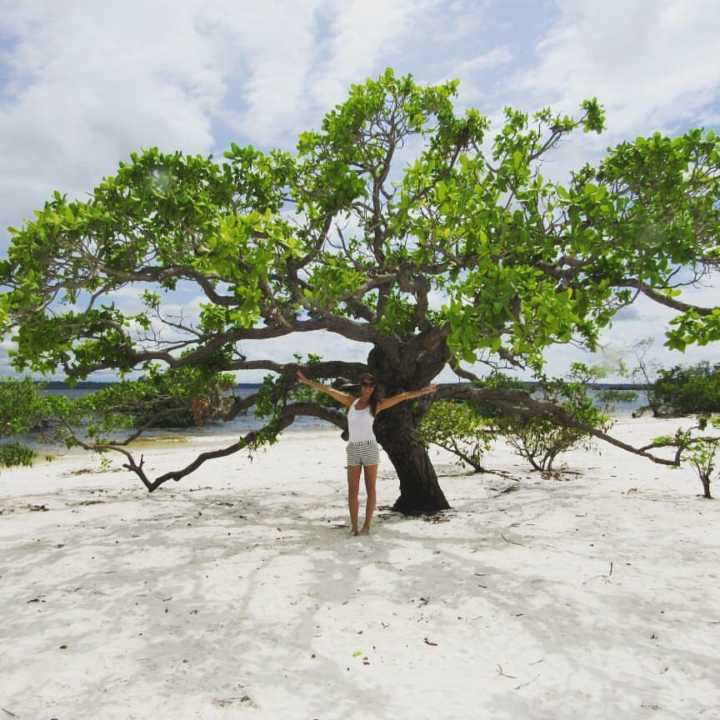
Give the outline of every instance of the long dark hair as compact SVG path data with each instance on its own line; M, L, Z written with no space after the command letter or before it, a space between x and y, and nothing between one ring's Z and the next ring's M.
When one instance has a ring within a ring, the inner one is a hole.
M381 394L375 378L371 373L364 373L358 378L360 386L364 384L372 384L374 387L373 392L369 399L369 403L371 414L375 418L377 411L377 407L381 398Z

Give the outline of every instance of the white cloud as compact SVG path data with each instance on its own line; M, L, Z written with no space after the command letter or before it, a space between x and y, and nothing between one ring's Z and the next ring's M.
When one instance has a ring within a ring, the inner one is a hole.
M513 54L507 46L500 46L482 54L463 61L453 66L446 75L445 79L460 79L460 84L458 93L460 102L464 104L476 103L485 97L490 91L493 84L488 83L487 76L488 72L513 61Z
M476 72L487 70L512 61L513 56L508 47L504 46L496 48L489 52L468 60L462 62L454 69L453 74L462 79L463 77Z
M32 154L28 159L38 164L100 154L114 164L130 149L157 143L169 149L182 148L192 152L209 150L212 144L210 116L223 98L224 84L210 37L201 32L189 4L174 7L172 3L135 4L135 11L144 8L142 18L119 4L48 4L44 23L27 28L10 58L16 76L11 87L12 101L5 104L2 115L4 142L18 142Z
M297 134L344 96L350 83L364 80L393 55L387 48L399 49L398 38L412 29L412 17L429 3L403 1L394 4L306 0L290 3L273 0L257 5L237 4L233 0L157 2L98 3L78 0L55 3L48 0L28 3L0 2L0 37L10 42L0 57L5 83L0 96L0 156L4 157L0 180L0 224L17 224L56 189L78 196L88 190L133 150L154 145L166 150L207 153L216 147L217 124L231 128L233 135L260 145L294 145ZM321 36L320 20L330 24Z
M212 40L201 28L193 11L199 3L121 3L40 2L19 4L6 3L2 31L14 44L3 54L10 78L0 103L0 155L4 160L0 179L0 223L16 225L56 189L76 196L88 191L103 175L110 174L131 151L156 144L166 150L207 153L213 146L212 119L224 96L223 74Z
M346 2L334 4L335 14L331 22L328 60L315 71L310 90L318 106L326 110L344 98L351 83L363 81L382 66L395 64L398 60L402 63L402 49L416 24L435 3L427 0L397 0L391 3L380 0L350 0Z
M223 12L223 32L222 36L228 81L231 86L237 86L238 94L243 101L240 109L225 106L223 113L233 129L254 142L263 145L277 144L281 139L293 146L299 120L306 115L310 99L308 92L308 75L315 61L319 46L318 30L319 14L325 4L325 0L305 0L289 3L274 0L253 5L249 4L239 13L235 3L225 1Z
M523 95L530 95L565 110L573 110L583 98L595 95L607 107L609 132L625 135L631 133L671 127L691 120L718 96L718 79L720 75L720 16L716 0L697 0L691 3L681 0L611 0L601 3L579 3L569 0L562 0L560 4L561 16L537 45L538 64L520 72L515 79L515 91Z

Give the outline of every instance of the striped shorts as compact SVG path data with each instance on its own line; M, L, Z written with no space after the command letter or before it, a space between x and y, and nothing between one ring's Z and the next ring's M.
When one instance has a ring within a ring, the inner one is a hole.
M351 442L347 443L346 450L347 466L375 465L379 464L379 448L377 442L373 440L367 440L369 441Z

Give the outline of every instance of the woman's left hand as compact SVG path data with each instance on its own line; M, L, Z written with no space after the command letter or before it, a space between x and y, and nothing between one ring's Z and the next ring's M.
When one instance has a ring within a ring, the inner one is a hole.
M427 394L432 394L438 391L438 386L435 384L430 384L426 389Z

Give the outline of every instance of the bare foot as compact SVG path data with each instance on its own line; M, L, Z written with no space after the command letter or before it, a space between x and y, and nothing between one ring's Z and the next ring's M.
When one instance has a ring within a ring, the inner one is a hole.
M370 530L369 527L364 527L357 533L360 535L368 535L370 534Z
M357 528L352 528L351 533L352 536L356 536L360 534Z

